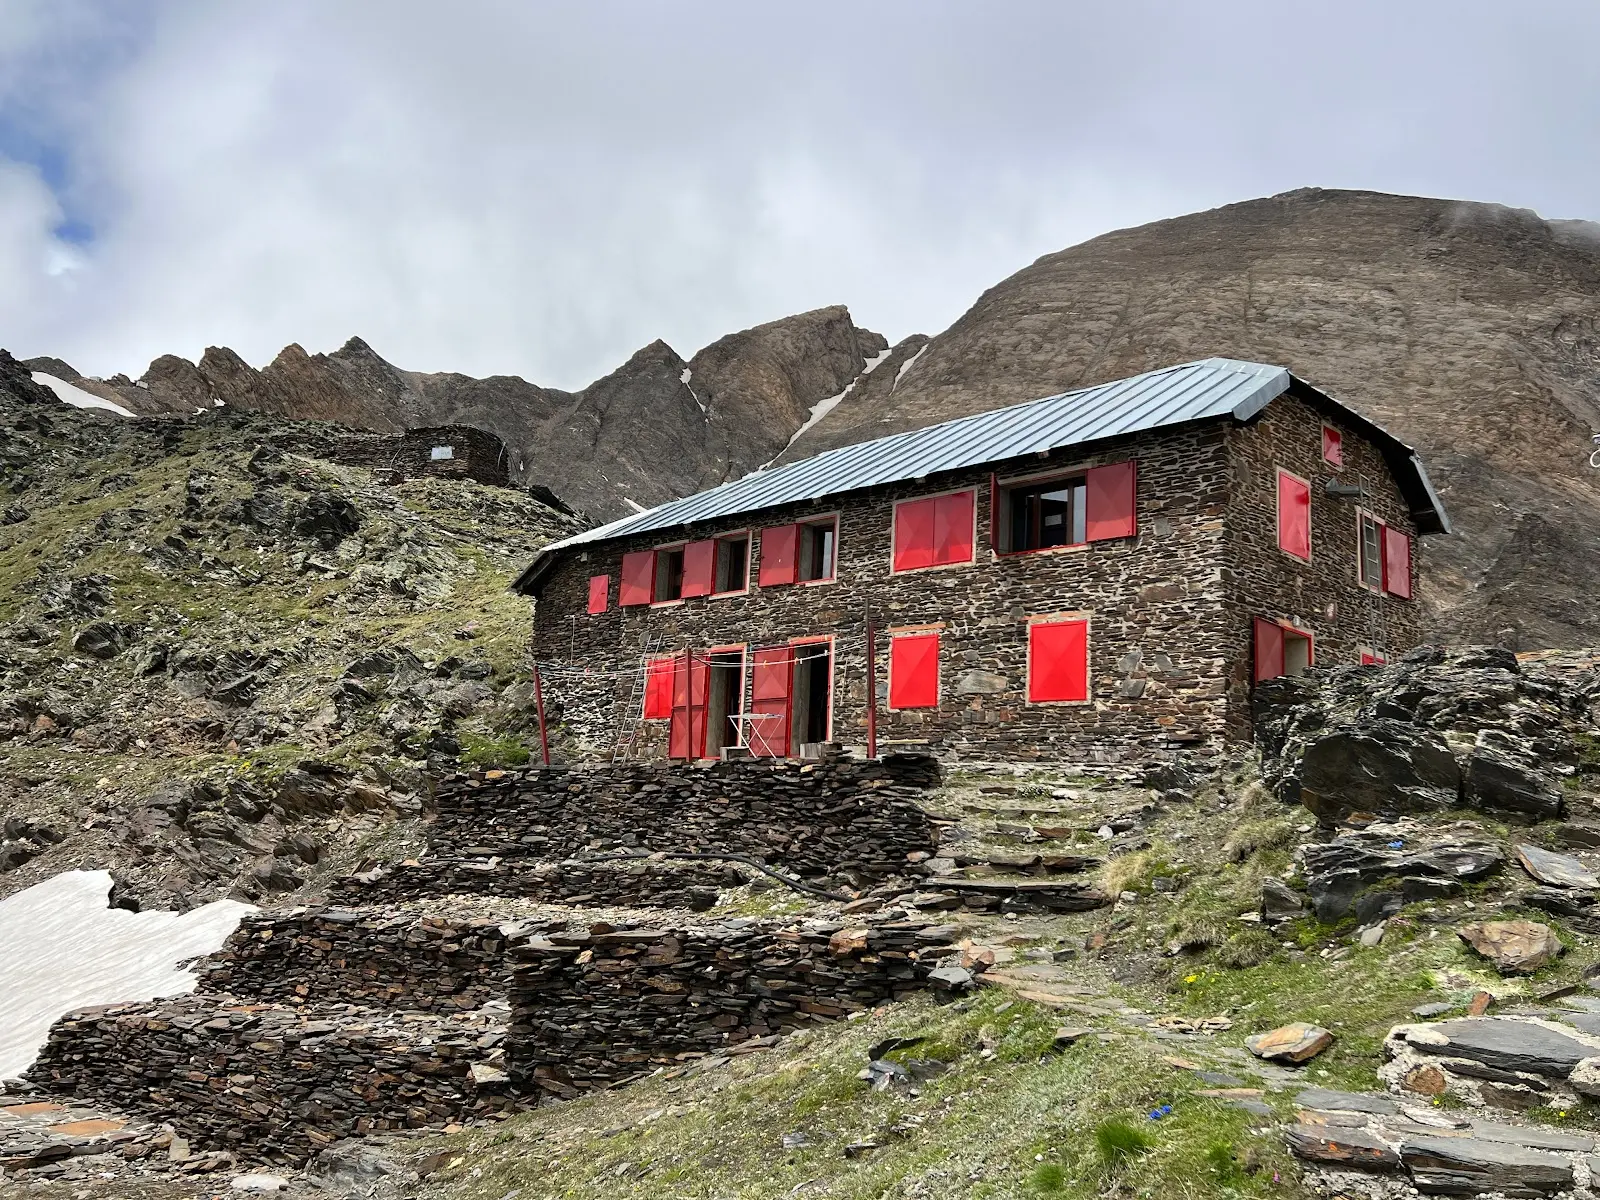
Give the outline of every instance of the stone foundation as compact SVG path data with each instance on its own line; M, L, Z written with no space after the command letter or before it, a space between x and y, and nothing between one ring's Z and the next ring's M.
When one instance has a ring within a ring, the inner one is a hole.
M538 863L522 858L463 859L451 857L399 864L385 871L338 880L330 887L330 899L354 905L379 905L450 895L486 895L572 905L681 908L702 912L716 905L719 888L743 886L749 875L732 866L713 862L675 862L651 859L634 862L586 862Z

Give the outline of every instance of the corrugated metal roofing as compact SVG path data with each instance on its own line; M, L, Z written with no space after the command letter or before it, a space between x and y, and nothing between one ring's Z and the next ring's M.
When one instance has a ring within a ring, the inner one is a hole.
M762 470L703 492L657 506L546 546L539 561L570 547L690 524L990 463L1159 427L1227 416L1243 422L1298 382L1284 367L1213 357L841 448L769 470ZM1413 462L1431 502L1438 505L1421 465L1408 448L1347 408L1349 415L1379 435Z

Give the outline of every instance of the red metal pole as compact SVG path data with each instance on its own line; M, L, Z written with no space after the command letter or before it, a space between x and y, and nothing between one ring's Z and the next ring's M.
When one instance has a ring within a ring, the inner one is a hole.
M866 711L867 727L867 750L869 759L877 759L877 721L875 651L875 633L869 608L866 615L866 663L867 685Z
M543 765L547 767L551 764L548 740L545 709L542 694L542 684L537 661L533 665L533 677Z

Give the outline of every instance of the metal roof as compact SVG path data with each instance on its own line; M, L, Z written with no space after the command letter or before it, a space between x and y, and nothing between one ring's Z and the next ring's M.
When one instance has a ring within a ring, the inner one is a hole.
M1230 359L1210 358L1043 398L841 448L778 467L761 470L703 492L660 505L548 545L518 581L519 590L557 553L570 548L905 481L1170 425L1224 417L1245 422L1293 386L1309 398L1336 407L1380 441L1398 476L1412 466L1419 478L1401 483L1419 516L1434 515L1439 532L1449 527L1420 462L1409 448L1363 417L1292 376L1284 367Z

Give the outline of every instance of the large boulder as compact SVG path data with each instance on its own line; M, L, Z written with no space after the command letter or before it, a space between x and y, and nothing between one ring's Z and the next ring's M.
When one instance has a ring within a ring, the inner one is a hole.
M1329 827L1355 811L1383 816L1394 816L1447 809L1459 802L1461 770L1446 741L1437 734L1382 717L1356 727L1331 731L1306 744L1299 767L1301 803Z
M1342 833L1327 841L1305 845L1299 852L1314 915L1323 923L1334 923L1354 913L1361 921L1375 920L1409 903L1450 895L1501 870L1505 859L1503 852L1474 825L1463 823L1431 831L1415 821L1391 824L1376 824L1364 830Z
M1462 797L1468 806L1486 811L1506 813L1534 820L1555 819L1563 814L1563 800L1559 786L1535 746L1528 740L1498 729L1483 729L1478 732L1475 745L1467 759Z
M1555 961L1566 949L1549 926L1526 920L1510 920L1470 925L1458 930L1458 936L1477 953L1490 960L1502 974L1530 974Z

